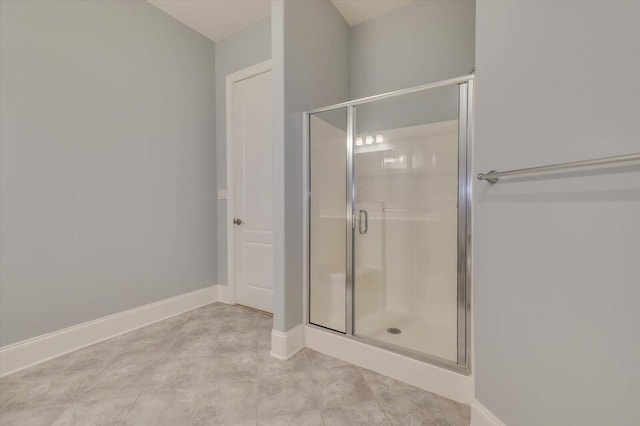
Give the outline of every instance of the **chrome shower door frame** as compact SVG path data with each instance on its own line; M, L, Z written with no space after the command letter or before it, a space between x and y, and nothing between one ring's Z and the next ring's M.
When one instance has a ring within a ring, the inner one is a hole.
M454 371L467 375L471 373L471 224L473 116L474 74L461 77L373 96L303 112L303 135L306 166L304 196L306 218L305 223L305 298L305 325L334 333ZM457 236L457 362L418 352L354 334L354 271L355 195L354 150L356 126L355 107L364 104L417 92L454 85L459 86L458 139L458 211ZM309 297L310 275L310 214L311 192L309 175L311 156L309 147L310 139L310 118L312 114L333 110L346 107L347 123L347 142L346 146L347 164L346 236L346 280L345 333L314 324L310 320L310 301Z

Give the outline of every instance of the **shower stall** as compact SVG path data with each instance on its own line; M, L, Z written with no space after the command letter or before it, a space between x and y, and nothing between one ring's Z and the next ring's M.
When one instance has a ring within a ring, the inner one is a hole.
M470 373L470 252L470 150L472 130L473 74L445 81L370 97L305 112L305 133L307 153L307 248L308 252L307 325L324 329L462 373Z

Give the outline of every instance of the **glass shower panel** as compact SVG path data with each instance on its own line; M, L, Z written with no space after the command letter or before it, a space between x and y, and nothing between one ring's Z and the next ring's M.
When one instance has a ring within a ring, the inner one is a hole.
M347 224L347 108L339 108L334 110L313 114L309 118L309 179L310 183L309 226L310 251L309 255L309 322L321 326L346 333Z
M458 170L458 128L459 94L458 85L454 85L364 104L355 108L354 175L355 179L354 287L354 334L413 352L456 362L457 354L458 282L457 278Z

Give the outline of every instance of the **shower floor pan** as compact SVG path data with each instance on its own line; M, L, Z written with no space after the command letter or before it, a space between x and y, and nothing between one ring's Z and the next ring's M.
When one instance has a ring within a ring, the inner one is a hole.
M457 358L457 331L456 324L449 324L432 320L418 315L390 309L385 309L355 322L354 334L371 339L401 347L409 350L437 357L455 362Z

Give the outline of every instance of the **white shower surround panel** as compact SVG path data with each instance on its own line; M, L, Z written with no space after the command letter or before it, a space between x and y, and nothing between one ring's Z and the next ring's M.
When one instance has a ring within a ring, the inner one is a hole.
M426 317L430 320L441 321L446 318L455 325L457 308L456 304L457 250L457 186L458 124L457 120L439 122L383 131L384 143L371 146L356 147L356 176L359 200L376 200L380 207L369 214L369 229L368 234L381 241L364 243L379 248L377 252L356 242L356 253L361 249L365 252L358 260L368 269L374 270L382 276L384 303L377 308L405 312ZM393 169L384 169L389 160L397 160ZM363 202L356 202L356 211ZM365 160L363 156L372 156Z
M356 235L355 266L355 333L451 361L456 361L457 278L457 176L458 120L440 122L383 131L383 143L356 146L356 175L359 198L365 201L356 202L355 210L366 209L370 215L367 235ZM346 132L316 116L310 116L313 133L310 148L313 161L322 164L322 185L312 185L313 195L320 210L310 212L322 222L322 232L312 235L311 244L315 267L311 269L311 322L341 331L345 330L345 231L346 163L331 159L344 158L346 151ZM385 330L390 327L402 328L402 335L392 335ZM393 179L392 186L384 185L386 179Z

